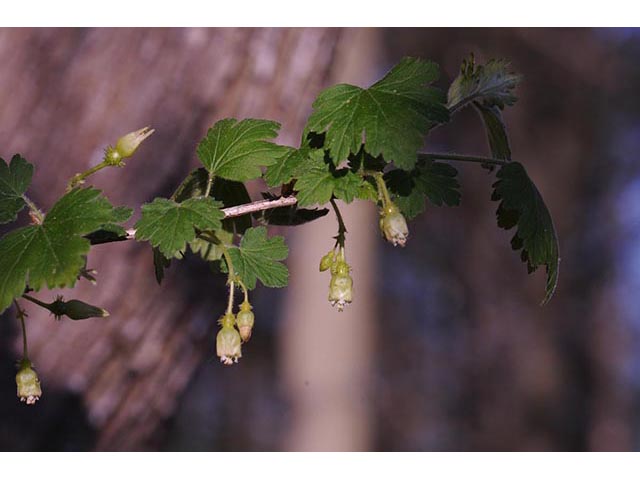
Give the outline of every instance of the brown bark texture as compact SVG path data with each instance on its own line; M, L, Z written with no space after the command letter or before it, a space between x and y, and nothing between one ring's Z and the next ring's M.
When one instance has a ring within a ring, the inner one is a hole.
M125 168L101 172L90 180L116 204L137 206L159 195L169 195L184 175L197 165L194 148L209 126L222 117L272 118L283 124L279 142L297 146L312 100L330 77L339 46L348 45L351 32L333 29L0 29L0 147L4 158L18 151L37 166L30 194L46 211L72 175L100 161L103 148L124 133L149 124L157 130ZM201 270L173 266L161 288L155 283L149 247L132 241L98 246L90 254L88 266L100 273L97 287L81 281L74 292L60 292L104 307L112 313L109 319L83 322L55 321L37 308L29 308L28 326L30 354L43 379L45 389L69 390L79 395L92 428L97 431L96 449L147 449L162 422L172 414L196 367L212 355L216 316L225 295L223 281L207 279ZM39 297L49 300L56 292L44 292Z

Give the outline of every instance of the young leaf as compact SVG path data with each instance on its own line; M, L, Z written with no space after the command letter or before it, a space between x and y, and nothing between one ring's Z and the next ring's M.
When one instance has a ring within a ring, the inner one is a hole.
M0 224L10 222L16 219L18 213L23 209L26 204L23 197L31 182L33 171L33 166L22 157L17 154L13 156L9 165L0 157Z
M256 119L246 119L239 122L232 118L218 121L208 132L197 148L197 155L210 174L230 180L245 181L260 177L262 173L260 167L272 165L289 151L290 148L274 144L269 141L277 136L280 125L276 122Z
M512 92L521 79L520 75L508 72L509 64L503 60L490 60L485 66L476 66L472 55L468 60L463 61L460 74L452 83L448 92L448 105L450 110L454 111L471 103L480 116L483 122L493 158L511 161L511 152L508 137L501 112L505 105L513 105L518 98ZM492 164L482 164L486 169L493 170L496 166Z
M434 123L448 121L448 111L444 104L445 98L438 89L424 86L436 80L439 74L437 64L413 58L405 58L382 79L367 89L347 84L339 84L320 93L313 105L314 111L308 121L306 130L317 133L326 133L324 146L328 149L336 167L351 153L355 154L360 150L363 139L366 152L375 157L382 154L387 161L392 160L399 168L410 169L415 165L417 150L423 146L423 137Z
M366 188L364 180L347 168L336 169L333 165L324 161L324 154L322 150L314 150L310 158L304 165L295 184L295 188L298 192L298 205L302 207L317 204L325 204L334 196L349 203L362 194L366 194Z
M11 303L13 299L19 297L24 293L28 280L30 288L37 291L45 285L49 288L73 286L81 269L85 264L85 256L90 249L90 242L82 236L92 232L107 224L116 223L123 215L113 207L105 197L101 196L100 191L92 188L73 189L61 198L52 208L41 225L32 225L14 230L3 237L0 241L0 312L5 310Z
M199 198L195 197L179 203L172 200L157 198L152 202L142 206L142 218L135 224L137 240L148 240L153 247L158 247L161 253L167 258L176 257L186 248L186 244L196 238L196 230L216 230L222 228L221 219L225 216L220 209L221 203L209 198Z
M249 228L245 233L239 247L230 248L229 252L235 271L240 277L245 285L249 289L255 288L257 278L267 287L285 287L288 282L288 271L286 266L279 262L287 257L288 249L282 236L276 236L268 239L266 227Z
M516 232L511 242L512 247L515 251L522 249L521 257L523 261L527 263L529 273L535 271L539 266L544 265L547 273L546 294L542 304L548 303L553 294L557 285L559 264L559 250L557 238L551 216L539 192L520 163L514 162L500 168L497 174L498 180L493 186L492 200L500 202L497 212L498 225L507 230L517 226Z
M512 91L521 80L521 76L508 71L509 63L503 60L489 60L486 65L476 65L472 55L469 60L463 61L460 74L451 84L448 93L448 108L452 112L473 102L477 102L489 106L498 106L501 110L506 105L512 105L516 102L517 98Z
M211 197L222 202L223 208L251 202L250 198L244 183L227 180L220 178L215 178L210 193ZM169 199L179 203L188 199L203 196L206 190L208 179L208 171L204 168L198 168L191 171ZM232 241L233 233L242 233L251 226L251 216L246 214L241 216L222 220L222 230L218 230L215 234L219 237L223 235L227 238L229 243ZM194 253L198 253L207 261L218 260L222 254L220 249L211 243L201 239L196 238L188 243ZM160 283L164 276L164 270L170 266L170 259L164 256L158 249L153 248L153 258L156 280Z

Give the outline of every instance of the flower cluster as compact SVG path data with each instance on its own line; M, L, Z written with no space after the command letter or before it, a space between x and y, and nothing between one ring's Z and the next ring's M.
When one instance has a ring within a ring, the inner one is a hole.
M231 312L227 313L218 320L221 328L216 337L216 347L217 355L223 364L230 365L234 363L238 363L238 359L242 357L241 344L249 341L254 323L254 316L251 305L246 298L241 305L237 317Z
M332 306L336 306L340 312L344 309L345 305L352 302L353 294L353 280L350 274L351 268L346 261L345 257L344 248L340 247L338 254L333 250L328 253L321 259L320 266L320 271L330 270L331 276L328 299Z

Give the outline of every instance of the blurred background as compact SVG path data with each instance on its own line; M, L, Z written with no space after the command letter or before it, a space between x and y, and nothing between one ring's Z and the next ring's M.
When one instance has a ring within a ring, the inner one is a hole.
M356 203L344 208L348 229L347 257L354 268L355 302L341 315L326 303L329 275L317 273L318 259L331 248L337 224L331 214L304 227L271 229L286 236L290 249L290 287L278 291L258 287L252 296L257 325L238 365L225 369L215 358L216 322L226 303L224 279L193 256L171 266L161 287L155 282L149 246L132 242L96 246L88 263L99 272L97 287L81 281L74 292L39 292L46 301L61 293L105 307L112 315L106 320L56 322L37 308L28 308L29 352L42 380L44 395L35 407L27 407L15 398L14 365L20 351L18 324L11 309L0 320L0 450L635 450L640 448L640 240L640 94L640 30L624 29L313 29L0 29L0 155L7 160L18 151L37 167L29 196L47 210L73 174L99 162L104 148L124 133L150 124L157 130L123 170L104 171L92 178L114 203L136 206L157 196L168 196L196 162L195 145L214 122L227 116L269 118L284 124L279 142L296 146L313 99L322 88L341 81L369 86L406 54L439 62L443 90L457 74L462 59L472 51L478 60L506 57L524 77L516 106L505 111L514 158L526 166L552 213L559 236L562 261L558 291L548 306L539 307L545 284L543 271L530 276L508 243L513 233L495 228L496 203L489 200L494 176L473 165L459 165L464 202L457 208L431 207L413 222L407 248L394 248L379 237L375 207ZM475 112L468 110L427 138L426 150L487 154L486 139ZM250 193L257 199L262 185L254 182Z

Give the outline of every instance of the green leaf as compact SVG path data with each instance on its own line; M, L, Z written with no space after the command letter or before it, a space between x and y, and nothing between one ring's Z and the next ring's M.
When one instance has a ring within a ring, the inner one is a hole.
M369 182L365 180L359 187L356 197L361 200L366 200L370 201L377 202L379 197L378 192L374 184Z
M33 173L33 166L22 157L17 154L13 156L9 165L0 157L0 224L10 222L16 219L17 215L26 205L23 196L30 185Z
M409 172L398 169L385 173L384 180L394 197L394 201L406 217L410 219L423 212L425 208L425 196L433 204L437 206L456 206L460 204L460 186L456 178L458 170L447 164L429 160L419 164L415 169Z
M251 200L247 190L243 183L228 180L221 178L214 178L210 193L211 197L222 202L223 208L251 202ZM208 181L208 171L204 168L198 168L191 171L172 195L171 200L180 203L191 198L202 197L205 193ZM253 223L249 214L241 216L222 220L222 229L216 230L216 236L220 238L224 237L226 243L231 243L234 233L242 234ZM196 238L188 243L193 253L200 254L205 261L216 261L223 255L221 249L212 243L202 239ZM169 267L170 259L164 256L158 249L153 248L153 257L156 279L160 283L164 276L164 269Z
M298 149L291 148L285 156L284 156L275 163L267 168L265 174L265 178L266 182L269 187L275 187L290 182L296 175L298 170L308 158L311 150L308 145L304 145Z
M171 260L163 255L158 248L152 248L154 268L154 272L157 283L161 284L164 277L164 273L165 269L170 268Z
M452 166L445 163L430 161L418 166L415 181L418 188L434 205L441 206L444 204L448 206L456 206L460 204L460 185L456 179L458 171Z
M49 288L73 287L81 269L85 264L85 256L90 249L90 242L82 236L92 232L107 224L116 223L122 216L98 190L92 188L72 189L53 206L41 225L32 225L15 230L4 236L0 241L0 311L4 311L11 303L13 299L19 297L23 294L28 282L30 288L37 291L45 285Z
M414 218L425 211L425 195L417 189L413 189L407 196L399 196L394 199L394 201L406 218L410 220Z
M416 164L417 150L422 147L425 134L434 123L448 121L448 112L444 104L445 98L438 89L424 86L438 79L438 66L434 63L406 57L383 78L368 89L346 84L339 84L320 93L313 105L314 111L308 121L306 130L318 133L326 133L324 146L329 150L335 165L346 159L350 153L357 154L363 142L366 152L375 157L382 154L387 161L393 161L399 168L410 169Z
M221 178L215 178L209 195L216 200L221 201L224 208L243 204L250 203L251 199L245 185L240 182L232 181ZM203 196L206 191L208 180L208 174L206 169L202 168L198 168L191 171L171 197L171 199L180 202L190 198L199 197ZM223 228L231 232L242 234L247 228L251 227L251 216L247 214L237 217L226 219L222 221Z
M546 294L542 304L548 303L553 294L557 285L559 264L559 250L557 237L551 216L539 192L520 163L514 162L500 168L497 174L498 180L493 186L492 200L500 202L497 212L498 225L507 230L517 226L516 232L511 242L512 248L517 251L522 249L521 256L523 262L527 263L529 273L535 271L539 266L544 265L547 273Z
M323 150L314 150L311 154L311 158L305 163L295 184L295 188L298 192L298 205L302 207L317 204L325 204L334 196L349 203L366 191L365 181L360 177L347 168L337 169L331 164L325 162Z
M180 203L162 198L157 198L152 202L142 206L142 217L136 224L136 240L148 240L153 247L158 247L161 253L167 258L178 257L180 252L184 251L187 243L193 240L196 236L196 230L216 230L222 228L221 219L225 216L219 208L222 204L210 198L196 198L188 199Z
M484 65L476 65L472 55L468 60L463 61L460 74L451 84L448 93L448 107L450 111L454 111L476 101L486 106L496 106L501 109L506 105L513 105L518 98L513 94L513 90L521 80L521 76L508 71L509 63L504 60L490 60Z
M521 80L521 75L509 72L509 63L503 60L491 60L484 66L475 64L473 56L463 62L460 75L452 82L448 94L448 106L452 112L467 105L471 104L480 116L483 122L493 158L511 161L511 152L506 127L503 121L501 111L506 105L513 105L518 98L512 92ZM484 168L495 170L495 164L482 164Z
M262 176L261 167L275 164L279 158L288 153L290 148L274 144L269 141L277 136L280 126L277 122L254 119L246 119L239 122L235 119L224 119L216 123L208 132L206 136L197 147L197 155L207 170L215 177L221 177L229 180L246 181Z
M233 233L223 229L215 231L215 235L211 235L211 237L217 239L218 243L210 241L197 237L189 243L192 252L200 255L203 260L211 262L219 260L223 257L223 249L220 245L228 245L233 243Z
M288 282L288 271L286 266L279 262L287 257L288 249L282 236L267 238L267 231L265 227L249 228L245 233L239 247L230 248L229 251L235 271L249 290L255 288L257 278L267 287L285 287Z

